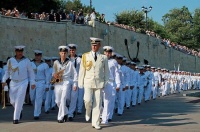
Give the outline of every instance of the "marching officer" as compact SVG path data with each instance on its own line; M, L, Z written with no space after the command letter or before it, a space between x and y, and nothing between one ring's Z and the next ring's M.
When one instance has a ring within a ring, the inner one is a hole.
M24 102L26 91L28 85L28 81L30 81L31 88L34 89L35 87L35 77L33 69L32 69L30 60L28 58L24 57L23 53L25 46L15 46L15 57L11 57L7 62L7 70L6 70L2 80L2 87L3 89L6 84L7 86L6 81L9 77L11 79L10 86L10 93L9 91L10 98L10 102L14 108L13 123L14 124L18 124L19 121L22 114L22 107Z
M75 92L77 89L77 73L75 68L73 64L67 57L67 53L69 52L69 48L66 46L59 46L58 49L59 49L60 59L55 61L54 62L53 66L53 70L52 74L54 78L55 79L51 81L51 83L55 83L54 86L55 97L55 101L59 109L57 118L58 122L58 123L62 123L67 120L68 109L66 106L66 102L70 102L71 87L71 83L73 83L73 88L72 88Z
M35 78L36 86L33 90L33 88L30 88L30 97L31 101L34 106L34 119L37 120L38 120L41 113L42 104L43 100L44 93L49 90L49 85L50 81L49 78L49 73L48 71L49 67L46 63L41 60L42 58L42 51L38 50L34 50L35 55L35 59L31 62L31 65L33 69L35 74ZM46 112L49 110L44 111Z
M91 46L92 50L82 55L81 65L80 66L79 75L78 84L80 88L84 87L84 99L86 111L86 116L85 114L86 121L89 121L90 120L91 110L92 112L92 126L97 129L101 129L100 125L99 127L100 121L100 113L102 101L102 89L105 88L107 82L109 78L108 60L106 56L99 53L99 50L101 46L101 43L102 39L92 37L90 38L91 42Z

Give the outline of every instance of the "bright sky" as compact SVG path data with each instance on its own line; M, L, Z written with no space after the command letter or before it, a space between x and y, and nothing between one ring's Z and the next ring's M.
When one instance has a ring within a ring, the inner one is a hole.
M184 6L188 7L189 11L193 13L196 8L200 8L200 0L92 0L92 5L99 13L103 13L106 14L106 21L115 21L114 13L119 13L122 11L126 10L130 10L132 9L141 11L142 10L141 7L143 6L147 7L151 6L153 7L152 11L148 13L148 17L153 18L153 19L161 24L163 23L162 20L162 16L169 12L169 10L173 9L174 8L180 8ZM90 5L90 0L81 0L82 3L86 5Z

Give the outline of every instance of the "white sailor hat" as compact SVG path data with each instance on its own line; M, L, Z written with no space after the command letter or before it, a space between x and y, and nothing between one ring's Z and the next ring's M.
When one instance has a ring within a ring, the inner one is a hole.
M60 58L57 57L51 57L52 60L56 60Z
M25 47L26 46L21 45L19 46L14 46L16 52L17 51L23 51Z
M151 68L151 66L150 65L146 65L147 68Z
M141 66L137 68L140 70L143 70L144 68L145 67Z
M116 57L119 59L123 59L123 56L117 53L116 52Z
M44 57L42 58L46 61L51 61L52 58L48 57Z
M78 46L75 44L68 44L69 49L77 49Z
M100 43L102 40L103 39L92 37L90 37L91 43L93 45L95 45L100 44Z
M114 48L110 46L104 46L103 48L105 52L113 52L114 50Z
M127 66L129 64L131 64L131 61L126 61Z
M136 63L132 61L130 64L132 65L136 65Z
M42 55L42 51L38 50L34 50L35 55Z
M58 48L60 52L68 52L69 51L69 47L67 46L59 46Z
M123 57L123 61L127 61L127 58L125 57Z
M155 67L151 67L151 69L157 69Z
M148 66L146 65L142 65L143 68L146 68Z
M159 68L158 66L157 70L161 70L160 66Z

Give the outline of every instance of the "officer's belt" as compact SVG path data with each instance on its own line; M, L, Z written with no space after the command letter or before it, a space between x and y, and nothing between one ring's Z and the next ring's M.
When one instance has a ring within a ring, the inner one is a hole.
M12 79L10 80L16 83L21 82L27 79L28 78L26 78L21 80L16 80Z
M35 79L36 82L43 81L46 79Z

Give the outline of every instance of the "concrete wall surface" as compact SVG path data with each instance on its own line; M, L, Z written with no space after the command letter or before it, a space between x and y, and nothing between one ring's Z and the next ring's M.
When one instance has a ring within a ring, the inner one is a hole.
M85 25L81 25L73 24L70 22L59 22L61 23L43 21L27 19L23 19L1 16L0 17L0 60L6 61L6 57L14 55L14 45L25 45L25 57L33 58L34 54L33 50L37 49L43 51L43 56L47 56L50 57L54 56L58 56L58 46L67 44L72 43L78 44L78 53L82 53L90 51L90 42L89 37L96 37L103 38L102 46L107 45L113 46L116 52L122 54L128 58L128 53L126 47L124 43L124 39L127 39L128 43L128 47L130 54L131 58L135 58L137 51L137 40L139 43L139 52L138 57L141 63L138 65L142 65L144 59L148 60L150 65L157 67L166 68L171 70L174 69L174 64L177 69L178 64L180 64L180 70L195 72L200 72L200 58L193 56L185 54L172 48L166 48L161 44L159 39L143 34L134 32L110 25L100 23L96 21L96 27L92 27Z

